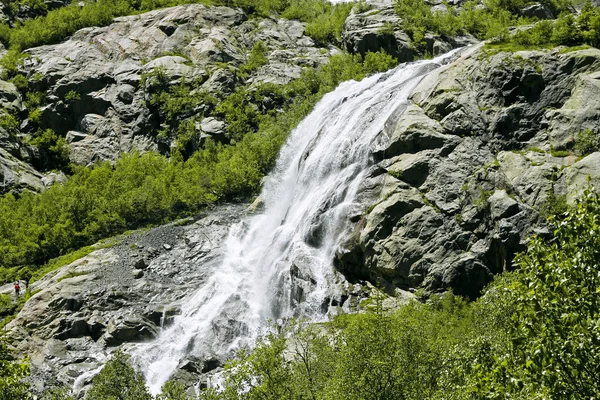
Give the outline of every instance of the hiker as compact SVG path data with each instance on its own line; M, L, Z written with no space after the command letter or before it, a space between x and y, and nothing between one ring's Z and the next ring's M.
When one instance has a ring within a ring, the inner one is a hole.
M14 286L16 297L19 297L20 293L20 285L18 281L17 280L14 284Z

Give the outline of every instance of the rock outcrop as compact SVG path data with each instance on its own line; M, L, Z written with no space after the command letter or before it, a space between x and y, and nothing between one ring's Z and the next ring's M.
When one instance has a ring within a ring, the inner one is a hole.
M268 49L267 57L269 62L248 79L255 83L262 82L285 83L299 75L303 66L317 66L327 61L329 52L322 53L304 33L304 25L299 22L280 20L249 20L240 9L192 4L149 12L141 15L118 18L108 27L83 29L61 44L30 49L24 72L29 79L38 78L33 86L38 90L43 90L50 102L42 108L41 126L66 135L72 154L72 161L85 166L99 160L115 160L122 152L157 150L156 131L159 127L156 112L149 103L152 87L143 82L144 75L159 70L172 85L184 80L205 82L197 89L213 93L230 91L243 82L236 82L230 70L245 64L254 43L262 40ZM198 128L203 129L208 125L206 134L213 135L215 124L204 123Z
M227 237L230 226L245 215L245 204L219 207L187 224L173 224L115 239L75 262L50 273L40 280L32 283L29 289L33 295L18 315L6 328L19 353L28 354L35 384L41 386L55 379L79 388L85 386L99 366L103 364L111 352L157 336L162 327L168 326L178 312L181 301L201 284L219 264L224 252L223 242Z
M168 153L175 140L157 137L161 125L160 110L151 101L155 91L152 76L160 75L170 87L184 81L196 85L195 92L207 92L221 99L239 86L254 87L262 83L284 84L300 75L304 67L316 67L325 63L339 49L318 47L304 32L305 23L281 19L249 19L241 9L190 4L115 19L113 24L102 28L93 27L80 30L65 42L28 49L24 64L19 71L29 82L29 91L42 94L43 101L38 110L28 108L24 96L11 83L0 81L0 102L5 110L25 117L34 110L37 119L26 119L19 125L20 137L9 138L9 134L0 128L0 147L12 154L14 160L5 161L5 155L0 153L0 163L5 166L6 186L0 186L0 193L25 187L36 190L45 187L40 181L42 174L33 170L40 163L35 148L26 145L28 138L38 130L51 129L65 138L70 151L70 161L79 165L90 165L100 161L114 161L123 153L134 151L159 151ZM195 109L177 118L184 120L193 117L200 143L208 137L227 142L225 124L210 114L214 110L200 103ZM242 75L235 72L247 62L253 47L258 42L264 43L266 63Z
M337 256L337 266L351 278L387 282L401 288L423 287L429 292L451 288L458 294L474 298L494 275L510 268L515 253L524 249L526 238L535 233L542 235L548 233L544 212L562 202L572 202L587 185L588 174L597 187L600 182L599 153L584 156L576 155L573 148L578 132L589 129L598 135L600 49L569 51L564 49L495 54L476 46L453 63L428 75L413 92L411 104L400 106L382 134L382 143L374 151L379 167L373 178L380 186L380 199L361 219L352 238Z

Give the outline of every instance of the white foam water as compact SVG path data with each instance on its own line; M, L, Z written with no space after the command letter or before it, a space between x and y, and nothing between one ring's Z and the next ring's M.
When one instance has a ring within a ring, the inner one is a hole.
M143 371L152 392L156 394L184 359L191 355L202 357L231 355L242 346L251 346L258 335L275 319L296 316L318 319L323 318L323 304L334 295L335 272L332 263L335 252L347 236L351 226L348 217L357 206L355 198L360 185L372 160L370 155L375 141L395 109L407 100L411 92L425 74L451 56L447 55L433 60L404 64L389 72L368 77L359 82L351 81L343 83L334 91L325 96L291 134L282 149L275 168L265 181L261 194L265 211L232 227L227 240L224 260L202 287L183 303L181 315L152 342L138 345L132 352L134 360Z

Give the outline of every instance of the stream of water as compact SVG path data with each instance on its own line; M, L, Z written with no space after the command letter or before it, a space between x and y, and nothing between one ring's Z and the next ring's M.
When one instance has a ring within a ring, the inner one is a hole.
M368 77L360 82L351 81L343 83L320 101L310 115L293 131L282 149L275 168L265 181L261 195L265 210L232 227L226 242L226 256L221 264L201 288L187 299L174 323L163 331L157 340L137 346L133 353L134 360L142 369L152 392L157 393L183 360L190 355L204 357L229 355L242 346L250 346L265 327L278 319L301 315L316 320L324 318L324 302L335 297L335 273L332 262L335 251L347 236L351 226L348 217L356 207L357 191L372 160L370 155L374 142L395 109L405 102L422 77L451 56L447 55L433 60L404 64L389 72Z

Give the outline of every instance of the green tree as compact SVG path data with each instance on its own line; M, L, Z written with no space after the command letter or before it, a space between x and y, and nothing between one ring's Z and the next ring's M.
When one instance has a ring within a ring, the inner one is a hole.
M176 381L172 379L164 384L162 388L161 393L156 398L156 400L191 400L191 398L187 393L185 386L180 381Z
M506 330L508 340L503 348L486 348L466 375L466 384L460 388L465 397L478 398L573 398L590 399L600 397L600 329L600 315L598 311L600 296L600 277L597 269L600 264L600 196L591 189L556 222L553 241L548 241L539 237L533 237L529 242L527 251L517 256L515 263L519 270L496 286L496 292L500 294L492 301L492 305L511 305L511 317Z
M145 380L142 374L134 370L130 363L130 357L122 352L116 352L99 373L92 381L92 386L86 397L87 400L153 400L145 385Z
M516 354L527 372L536 381L548 387L554 398L598 398L600 394L600 316L600 275L598 269L600 265L600 196L590 188L557 226L554 232L555 240L550 244L536 236L529 242L528 251L517 258L516 263L522 270L514 289L519 295L516 315L515 339L522 344L516 348Z

